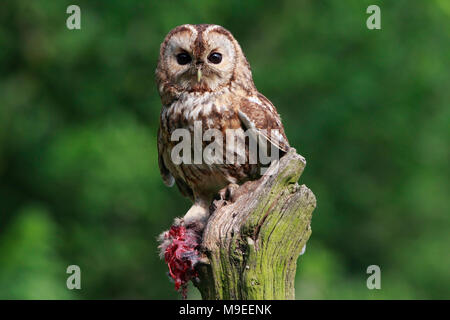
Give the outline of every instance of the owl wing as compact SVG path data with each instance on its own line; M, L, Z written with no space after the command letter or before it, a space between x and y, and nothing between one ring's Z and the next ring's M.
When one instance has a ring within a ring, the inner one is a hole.
M241 101L238 112L239 118L245 129L254 129L250 131L255 133L259 145L267 145L268 142L286 154L290 147L284 132L284 128L281 122L280 117L272 103L265 97L259 93L247 98L243 98Z
M163 142L161 130L159 127L158 132L157 144L158 146L158 163L160 171L164 184L170 187L174 185L175 180L173 176L168 169L164 161L163 157L165 146Z
M176 184L182 195L191 199L193 199L193 192L191 188L181 179L175 178L167 167L167 166L164 160L164 155L166 151L166 146L163 141L161 126L158 130L158 137L157 141L158 149L158 163L160 171L163 181L166 186L171 187Z

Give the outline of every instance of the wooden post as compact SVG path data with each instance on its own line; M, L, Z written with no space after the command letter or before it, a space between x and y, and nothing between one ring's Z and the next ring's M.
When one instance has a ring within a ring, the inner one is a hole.
M236 190L231 201L215 200L211 209L212 213L204 232L202 246L206 261L197 265L200 281L194 284L200 291L203 299L295 299L294 287L297 259L311 234L310 224L312 213L316 205L315 195L306 186L296 184L306 164L305 159L296 153L295 149L291 149L288 153L270 167L265 175L258 180L245 183Z

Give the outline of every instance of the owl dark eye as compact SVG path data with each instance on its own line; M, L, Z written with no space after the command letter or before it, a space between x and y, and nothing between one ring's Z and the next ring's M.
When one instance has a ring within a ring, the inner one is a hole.
M208 59L211 63L215 64L219 64L222 60L222 56L221 54L217 52L215 52L211 53L208 57Z
M188 64L192 59L191 57L188 53L184 52L183 52L178 54L177 53L176 57L178 64L183 65L184 65Z

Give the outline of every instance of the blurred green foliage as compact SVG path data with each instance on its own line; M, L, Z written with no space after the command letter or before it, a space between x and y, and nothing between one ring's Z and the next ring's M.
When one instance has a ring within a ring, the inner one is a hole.
M256 85L277 107L282 116L291 145L307 158L308 165L300 181L313 189L319 204L313 215L313 233L306 252L299 260L296 289L298 299L450 298L450 210L449 206L450 78L450 2L446 0L422 1L288 1L231 0L161 1L21 1L2 1L0 11L0 298L82 299L89 298L180 298L166 276L166 266L158 258L155 237L170 225L174 217L183 215L190 205L177 191L162 185L157 164L156 135L160 105L154 78L160 43L171 28L184 23L215 23L227 27L240 42L251 64ZM82 274L82 290L69 291L66 287L66 267L72 264L80 265ZM382 30L369 31L366 27L366 8L370 3L381 6ZM66 27L66 7L78 3L82 14L82 30L69 31ZM380 265L382 273L382 290L368 290L366 268L372 264ZM199 298L196 289L190 297Z

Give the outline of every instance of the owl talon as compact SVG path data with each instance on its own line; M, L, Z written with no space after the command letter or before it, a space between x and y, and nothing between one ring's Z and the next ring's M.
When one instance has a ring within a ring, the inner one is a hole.
M219 191L219 196L221 200L233 202L235 200L234 198L236 190L239 188L239 185L234 183L230 183L229 185Z

